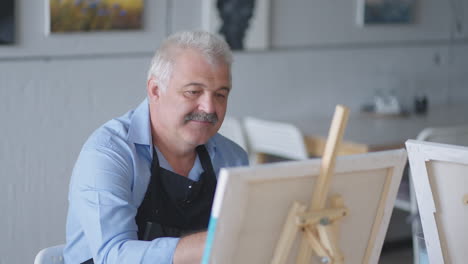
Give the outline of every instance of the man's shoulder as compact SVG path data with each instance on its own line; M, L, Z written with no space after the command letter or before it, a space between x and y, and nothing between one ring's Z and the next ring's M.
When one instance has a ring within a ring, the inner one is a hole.
M233 141L218 133L211 139L216 147L216 152L222 156L227 163L236 163L234 165L248 165L248 157L247 153L243 148Z
M93 132L85 143L84 148L110 148L114 149L124 145L128 145L128 134L130 123L130 119L132 115L133 109L120 117L112 119L108 121L102 125Z
M246 151L235 142L228 138L224 136L219 133L216 133L212 138L212 139L216 146L220 148L220 150L224 150L231 149L235 151L241 152L245 152Z

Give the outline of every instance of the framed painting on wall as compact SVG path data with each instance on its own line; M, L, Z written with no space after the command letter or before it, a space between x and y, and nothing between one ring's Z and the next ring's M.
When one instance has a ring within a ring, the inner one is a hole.
M358 0L358 23L361 25L368 25L401 24L408 24L414 22L415 4L415 0Z
M211 32L221 34L233 50L250 50L254 49L259 50L268 49L270 41L269 35L270 0L203 0L202 13L202 21L203 29Z
M46 28L47 33L55 33L101 31L126 30L137 30L142 29L142 18L143 14L144 0L48 0L49 4L47 10L49 17Z
M14 0L1 0L0 3L0 45L5 44L12 44L14 41Z

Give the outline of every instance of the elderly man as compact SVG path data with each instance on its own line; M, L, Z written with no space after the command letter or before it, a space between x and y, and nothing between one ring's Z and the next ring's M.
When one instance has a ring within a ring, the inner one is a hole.
M69 208L67 222L67 242L64 252L65 263L199 263L202 256L211 207L220 168L247 165L248 159L245 150L217 133L223 121L231 88L230 68L232 57L230 49L221 38L204 32L182 32L169 37L156 52L149 71L147 83L147 99L135 109L118 118L111 120L95 131L85 143L74 168L69 190Z

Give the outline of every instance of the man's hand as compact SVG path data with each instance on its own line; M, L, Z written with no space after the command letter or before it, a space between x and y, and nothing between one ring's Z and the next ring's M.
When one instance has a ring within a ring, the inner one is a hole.
M207 232L201 232L189 235L181 238L178 243L174 254L173 263L176 264L189 264L193 263L198 264L200 263L202 258L205 245L206 238Z

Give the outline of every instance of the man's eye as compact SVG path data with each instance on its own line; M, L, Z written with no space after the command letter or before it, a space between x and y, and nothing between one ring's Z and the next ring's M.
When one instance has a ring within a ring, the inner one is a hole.
M226 98L227 95L219 93L218 93L215 95L219 98Z
M198 91L186 91L185 93L190 96L198 95L200 92Z

